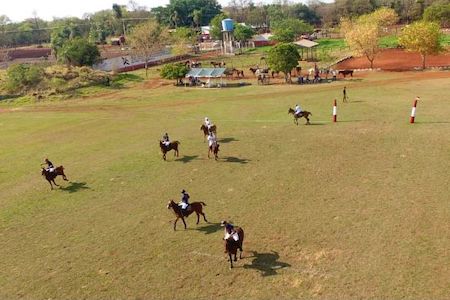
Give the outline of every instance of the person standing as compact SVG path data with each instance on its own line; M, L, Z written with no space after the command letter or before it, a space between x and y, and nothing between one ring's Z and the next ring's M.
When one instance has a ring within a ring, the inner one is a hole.
M347 102L348 98L346 88L346 86L344 86L343 91L343 102Z

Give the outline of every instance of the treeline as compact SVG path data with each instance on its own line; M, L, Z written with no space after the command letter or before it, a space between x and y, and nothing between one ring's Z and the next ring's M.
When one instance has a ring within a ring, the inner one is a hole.
M210 25L218 15L229 17L240 23L244 23L266 30L271 30L283 21L296 19L313 27L334 27L338 25L341 18L353 18L372 12L381 7L391 8L396 12L399 18L399 23L406 24L421 19L437 22L442 26L450 26L450 0L337 0L332 3L326 3L319 0L310 0L307 5L300 3L293 3L287 0L280 0L272 4L255 4L254 0L231 0L226 7L221 7L217 0L170 0L170 4L148 10L131 0L127 6L113 4L111 9L99 11L93 14L87 14L81 18L63 18L50 21L44 21L35 14L30 18L18 23L14 23L5 15L0 15L0 47L6 47L48 43L52 41L52 32L69 29L73 34L87 39L92 43L105 43L108 37L115 36L131 32L134 27L150 19L154 20L163 26L171 28L188 27L198 30L200 26Z
M99 11L93 14L86 14L81 18L74 18L76 17L55 19L52 21L41 20L37 14L30 18L18 23L13 23L6 15L0 15L0 47L22 46L36 44L51 43L52 33L68 28L74 35L89 39L93 43L105 43L108 37L121 35L125 31L130 31L133 27L142 22L149 19L153 14L145 8L138 5L131 0L129 6L122 6L113 4L111 9Z

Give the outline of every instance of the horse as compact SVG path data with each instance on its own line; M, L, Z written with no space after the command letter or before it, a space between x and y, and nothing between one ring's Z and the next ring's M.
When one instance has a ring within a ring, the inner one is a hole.
M58 166L60 167L55 168L53 172L51 172L42 167L42 170L41 175L44 176L51 186L51 190L53 190L53 188L52 181L55 186L60 186L53 180L59 175L61 175L65 181L69 181L64 173L64 167L62 166Z
M198 225L199 221L199 216L202 215L204 219L205 222L208 222L204 213L203 212L203 206L207 205L203 202L194 202L190 203L187 209L183 212L183 211L179 205L172 200L171 199L168 203L167 207L168 209L172 209L176 217L176 219L174 223L174 232L176 229L176 224L179 218L183 221L184 227L186 230L187 226L184 218L187 217L194 212L195 212L197 216L197 220L196 224Z
M209 132L215 133L213 134L217 137L216 129L216 125L212 125L209 129L208 131L208 127L206 125L202 124L202 127L201 125L200 130L202 130L204 134L204 143L206 140L206 138L209 134Z
M218 160L218 156L219 148L220 145L216 142L214 143L210 146L209 147L208 154L208 158L210 158L210 153L213 153L214 155L215 160Z
M240 250L240 254L239 259L242 259L242 254L243 250L242 247L244 239L244 232L242 228L240 227L235 227L235 231L236 231L239 237L238 241L233 240L231 237L225 241L226 244L225 249L226 247L226 252L229 256L230 268L233 268L232 255L234 255L234 260L236 263L237 259L237 252L238 248Z
M347 75L351 75L349 76L353 77L353 72L355 71L351 70L340 70L339 72L338 70L338 75L341 74L344 76L345 79Z
M160 145L161 151L163 154L163 159L166 160L166 153L172 150L174 150L175 151L174 156L178 157L179 155L178 147L180 143L181 142L177 141L170 142L168 146L164 145L165 144L161 141L160 140Z
M272 78L276 78L273 76L276 74L278 78L279 76L279 72L281 71L273 71L271 72Z
M257 83L260 84L265 85L263 84L268 84L269 82L269 74L267 73L259 73L257 76Z
M244 72L243 70L233 69L233 72L236 73L236 77L240 78L238 77L242 76L243 79L244 77Z
M212 62L210 62L213 67L216 68L224 67L226 64L224 61L220 62L210 61Z
M312 115L312 113L307 111L303 111L299 114L298 115L296 114L294 109L290 108L289 107L288 114L293 114L294 118L294 122L297 126L298 124L298 119L304 116L307 121L305 125L309 125L310 123L310 121L308 117L310 115Z
M254 74L252 75L256 75L256 71L259 69L257 68L250 67L249 70Z

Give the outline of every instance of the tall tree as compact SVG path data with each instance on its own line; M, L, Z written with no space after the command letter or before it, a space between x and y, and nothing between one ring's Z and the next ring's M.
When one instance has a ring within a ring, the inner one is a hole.
M210 34L213 39L218 39L222 40L222 28L221 21L224 19L228 18L228 16L226 14L222 13L218 15L217 15L211 20L210 27Z
M442 49L440 43L440 39L441 33L439 25L435 23L424 21L419 21L409 25L405 26L402 31L399 37L399 44L406 48L406 51L419 52L422 58L422 68L425 69L426 65L426 56L439 53Z
M280 71L284 73L286 83L291 82L290 72L293 68L297 66L300 59L300 55L298 52L297 48L294 44L286 43L280 43L269 49L267 61L270 68L275 71Z
M428 7L425 11L423 15L423 19L426 21L432 22L436 22L440 23L441 26L445 28L450 26L450 3L448 4L434 4Z
M135 49L136 53L144 59L145 63L146 76L148 79L148 63L152 55L159 51L163 50L165 46L169 40L168 32L167 28L162 26L158 22L151 20L144 23L137 25L131 32L128 37L132 47Z
M369 60L371 69L373 67L373 63L376 56L380 49L379 43L382 33L382 27L394 24L397 20L397 16L394 10L386 8L382 8L370 14L363 15L354 20L347 19L343 18L341 21L341 30L345 37L346 42L355 55L364 56Z

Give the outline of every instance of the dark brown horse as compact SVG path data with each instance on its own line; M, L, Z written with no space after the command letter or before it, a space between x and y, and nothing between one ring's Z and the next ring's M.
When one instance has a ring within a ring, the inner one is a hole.
M51 190L53 190L53 188L52 181L55 186L60 186L53 180L59 175L61 175L65 181L69 181L64 173L64 168L63 166L59 166L52 172L48 171L44 168L42 168L42 173L41 171L42 176L44 176L51 186Z
M218 160L218 156L219 148L220 145L216 142L214 143L210 146L209 147L208 154L208 158L210 158L210 153L213 153L214 155L215 160Z
M160 145L161 151L163 154L163 159L166 160L166 153L172 150L174 150L175 151L174 156L178 157L179 155L178 147L180 143L181 142L176 141L170 142L171 143L167 146L161 141L160 140Z
M217 131L216 125L212 125L209 129L209 131L207 126L203 124L200 129L201 130L203 131L204 135L204 143L206 140L206 138L209 134L209 132L215 133L214 134L217 138L217 134L216 129Z
M289 114L293 114L294 118L294 122L297 126L298 124L298 119L304 117L307 121L305 125L309 125L310 123L309 116L313 114L312 113L307 111L303 111L299 114L296 114L294 110L295 109L289 108L288 113Z
M234 261L237 261L237 252L238 248L240 250L240 254L239 258L242 259L242 254L243 250L242 247L244 239L244 233L243 229L239 227L235 227L235 231L238 233L239 239L240 240L236 241L231 237L225 241L226 245L226 251L229 257L230 267L231 268L233 268L232 255L234 255Z
M345 79L347 75L351 75L349 76L353 77L353 72L355 71L351 70L340 70L339 72L338 70L338 75L341 74L342 74Z
M172 200L170 200L167 206L168 209L172 209L176 217L176 219L174 222L174 230L176 230L176 224L179 218L183 221L184 226L185 230L187 227L184 218L187 217L194 212L195 212L197 216L197 220L196 224L198 225L199 221L199 216L202 215L204 219L205 222L208 222L204 213L203 212L203 206L207 205L203 202L192 202L184 212L182 210L180 206Z
M239 78L241 75L243 79L244 77L244 71L242 70L237 69L233 69L233 72L237 75L235 76Z

